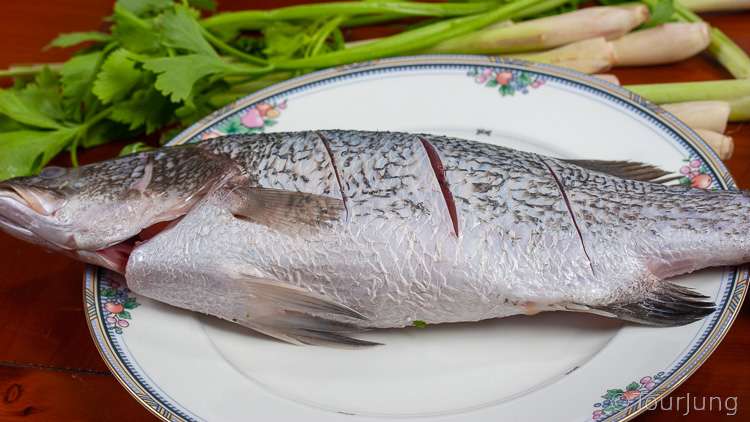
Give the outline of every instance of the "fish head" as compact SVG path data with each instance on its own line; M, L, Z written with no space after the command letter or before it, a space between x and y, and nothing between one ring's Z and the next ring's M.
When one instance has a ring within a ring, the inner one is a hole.
M183 215L220 179L224 169L221 163L209 157L198 148L168 148L164 151L141 153L76 168L46 167L39 175L0 182L0 229L18 238L73 257L82 261L102 266L119 272L123 272L131 251L137 244L146 240Z

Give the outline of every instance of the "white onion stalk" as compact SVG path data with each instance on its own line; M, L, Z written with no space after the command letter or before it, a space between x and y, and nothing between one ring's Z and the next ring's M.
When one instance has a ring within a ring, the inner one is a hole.
M614 55L612 45L603 37L598 37L577 42L544 52L510 55L511 57L543 63L552 64L573 69L586 73L595 73L607 70L611 67L614 61Z
M689 102L666 104L662 105L663 108L673 114L690 127L694 129L704 129L719 133L723 133L726 129L731 109L729 103L725 101L696 101Z
M494 54L516 53L548 49L595 37L603 37L607 39L616 39L645 22L650 15L647 7L643 3L624 6L610 6L586 8L571 12L527 21L509 26L501 26L490 27L441 42L426 51L433 53Z
M745 10L750 9L750 0L679 0L682 5L695 12L708 12L717 11L740 10Z
M612 42L615 59L615 66L642 66L664 64L680 61L693 56L706 49L710 43L710 27L704 22L697 23L668 23L653 28L632 32Z
M716 152L720 159L725 160L731 158L734 148L734 143L732 138L721 133L703 129L695 129L695 132Z

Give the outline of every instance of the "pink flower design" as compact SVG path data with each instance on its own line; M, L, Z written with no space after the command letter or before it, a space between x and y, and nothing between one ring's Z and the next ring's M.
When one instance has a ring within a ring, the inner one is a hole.
M693 168L700 168L702 163L701 162L700 160L696 159L694 160L692 160L689 165Z
M255 106L255 109L257 109L260 116L266 116L267 112L272 109L273 109L273 106L267 103L260 103Z
M259 128L264 126L264 121L258 109L254 107L248 110L243 116L240 120L241 124L249 128Z
M650 383L652 381L652 377L648 376L644 376L640 381L640 383L644 385Z
M710 187L712 183L711 175L706 174L699 174L691 178L691 187L696 188L705 189Z
M511 72L501 72L497 74L496 78L495 78L498 84L502 85L506 85L512 80L513 76Z
M601 410L597 410L592 413L592 419L598 419L604 416L604 412Z

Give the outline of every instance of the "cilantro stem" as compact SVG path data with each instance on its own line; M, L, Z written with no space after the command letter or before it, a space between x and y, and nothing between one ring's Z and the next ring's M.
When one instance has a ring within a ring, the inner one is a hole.
M202 25L207 28L230 27L238 29L259 29L272 22L286 20L312 19L340 15L355 15L385 13L401 16L421 16L444 17L463 16L486 12L498 6L501 2L495 1L489 1L462 3L426 3L395 1L365 1L361 2L346 1L326 3L301 5L285 7L269 10L251 10L219 13L202 21Z
M140 18L136 15L120 5L119 3L115 3L114 10L114 14L121 18L125 19L130 23L144 30L152 31L153 29L149 23Z
M87 131L94 125L109 116L113 109L113 107L107 107L88 119L77 128L76 133L73 138L73 140L69 148L71 164L75 167L79 166L77 153L79 144L81 139L86 136Z
M201 32L208 41L218 49L226 53L234 56L249 63L260 65L267 65L266 61L258 57L248 54L229 45L217 37L204 27L201 27Z
M315 42L311 44L311 46L306 56L316 56L320 50L323 46L326 40L331 34L341 23L345 19L342 15L330 20L323 25L317 32Z
M557 0L518 0L485 13L441 21L353 47L313 57L283 60L275 63L278 69L301 69L327 67L397 55L422 50L441 41L454 37L465 34L500 20L509 19L526 8L536 6L543 3L553 5L557 4Z
M37 64L25 66L13 66L8 69L4 70L0 70L0 78L7 77L27 76L36 74L47 68L54 71L58 71L62 68L63 64L61 63L48 63L46 64Z
M347 27L352 27L372 25L388 22L405 18L405 16L401 14L395 13L385 13L387 14L366 15L354 17L346 20L342 23L342 26Z

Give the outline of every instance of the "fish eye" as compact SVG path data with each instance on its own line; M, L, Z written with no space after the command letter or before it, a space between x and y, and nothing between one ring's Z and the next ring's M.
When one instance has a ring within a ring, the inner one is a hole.
M40 172L39 177L46 179L52 179L60 177L66 174L67 170L64 167L50 166L45 168Z

